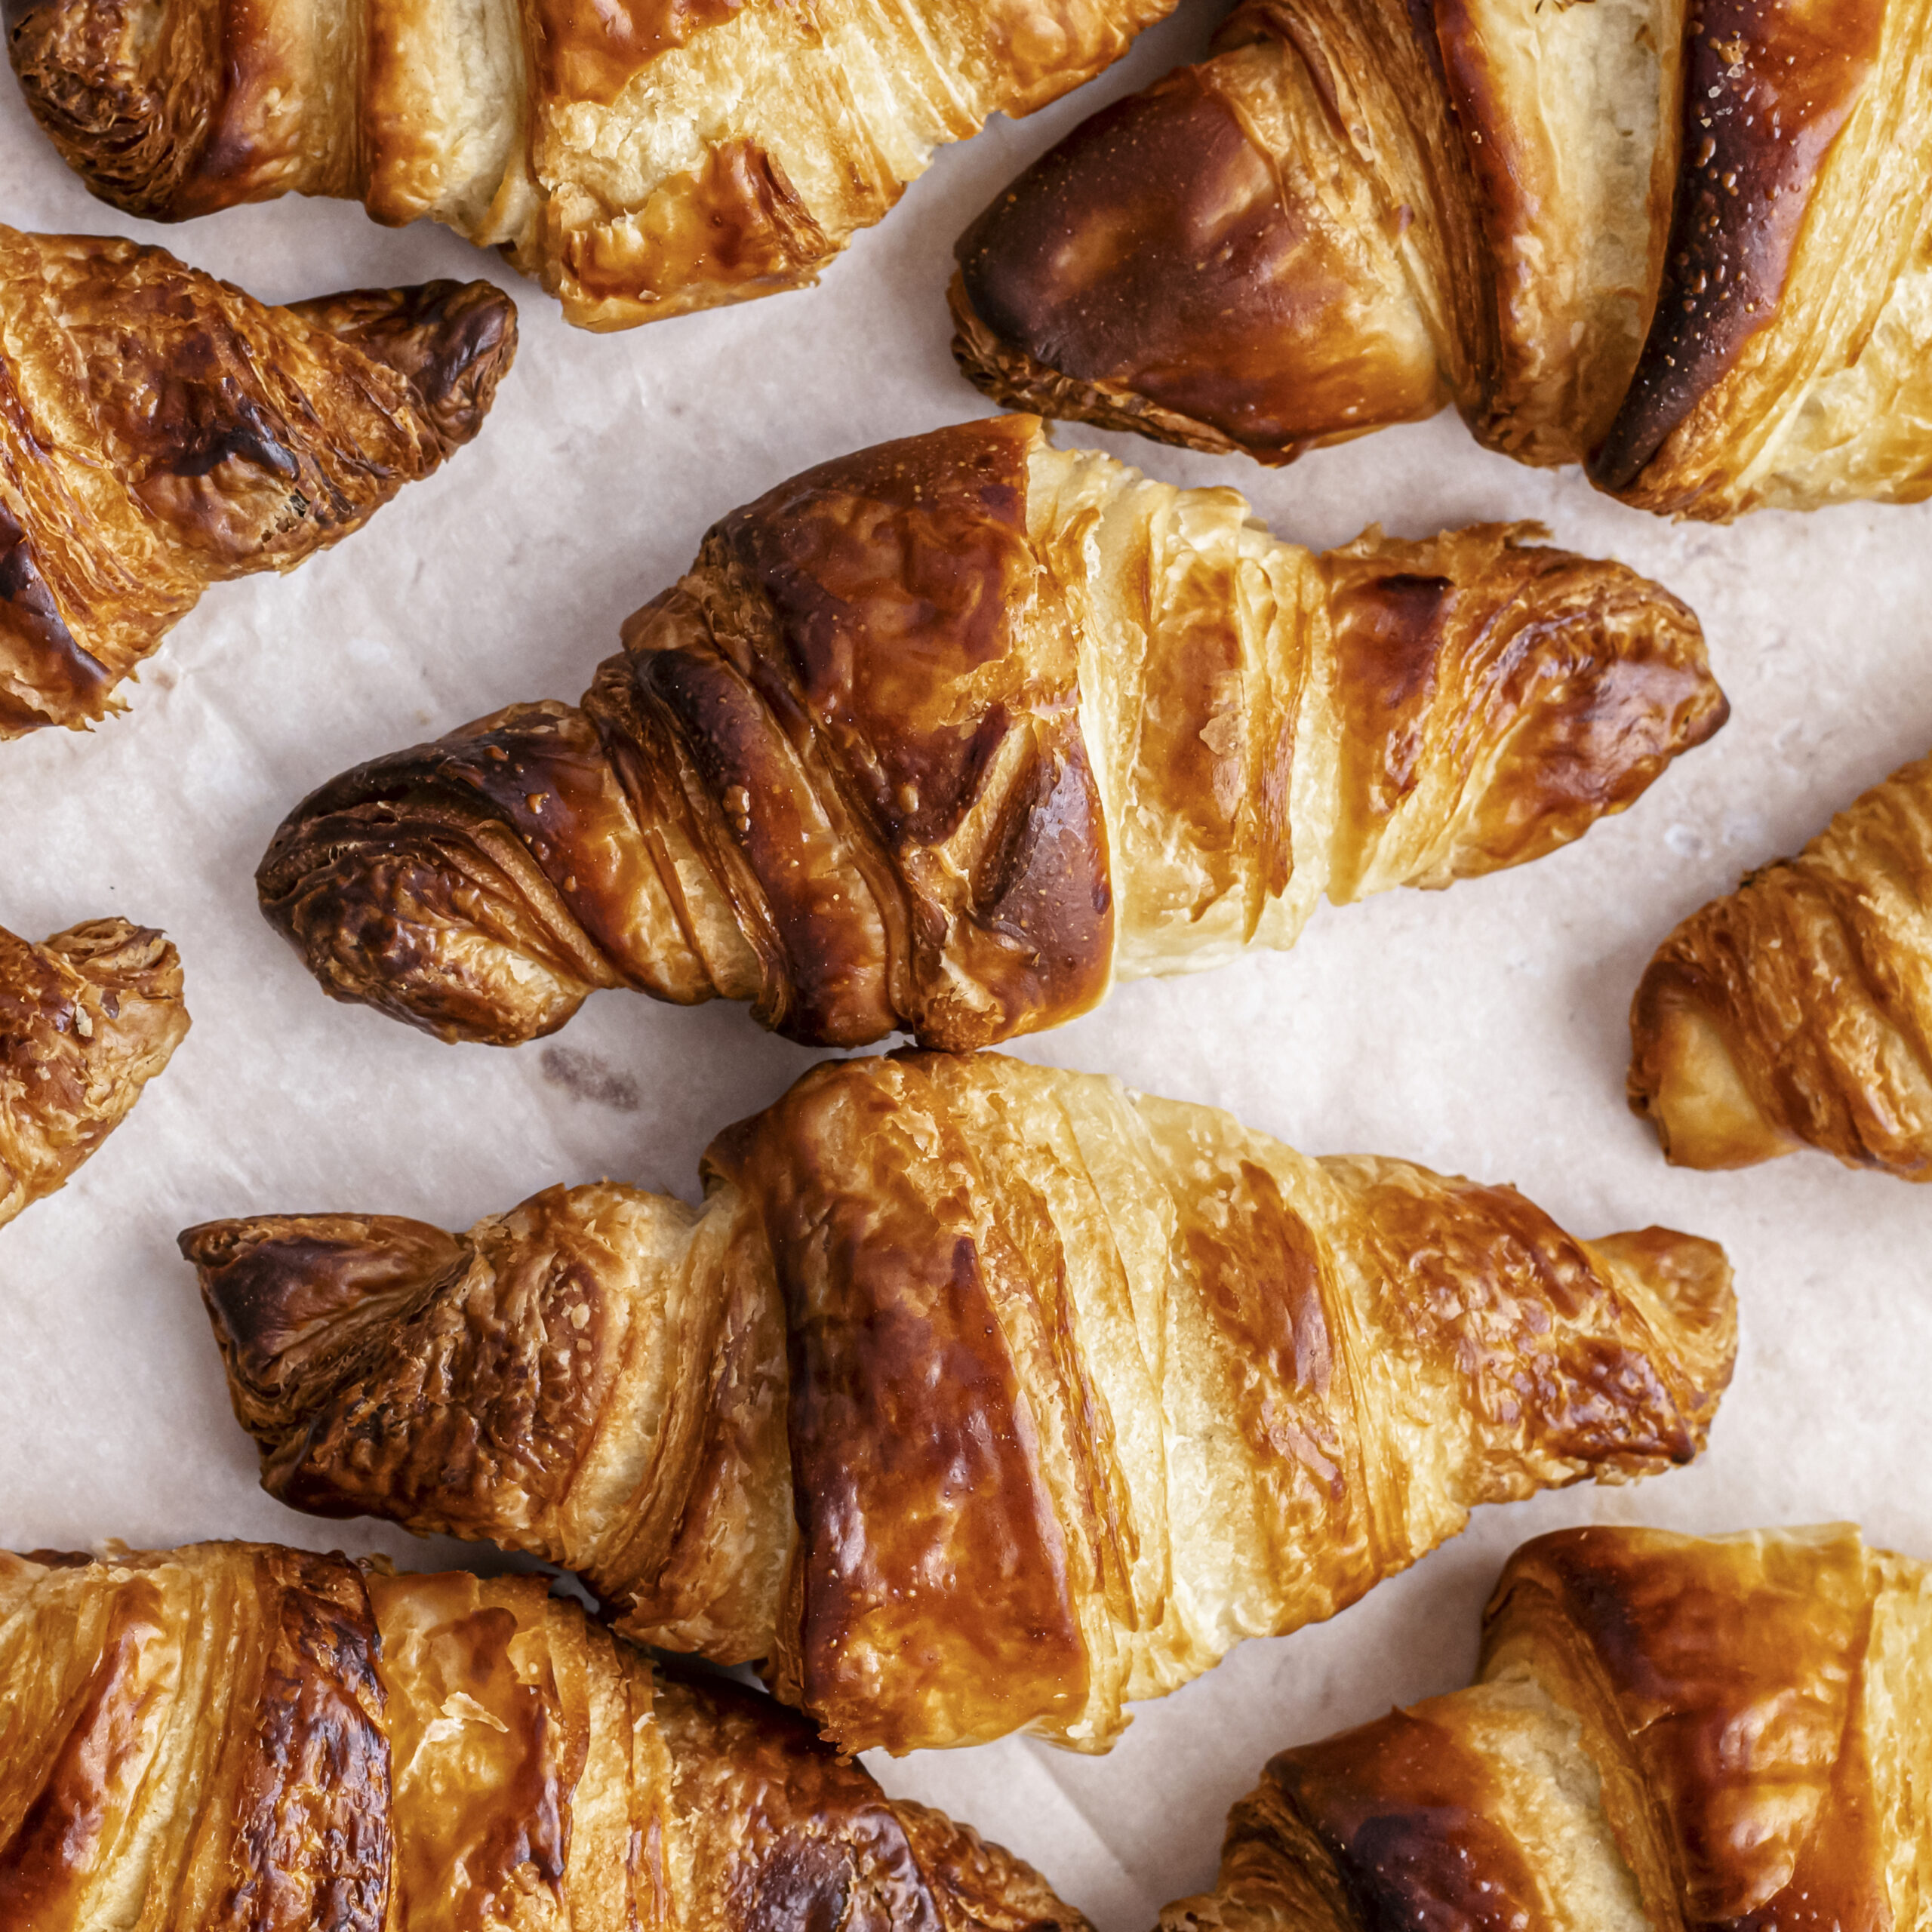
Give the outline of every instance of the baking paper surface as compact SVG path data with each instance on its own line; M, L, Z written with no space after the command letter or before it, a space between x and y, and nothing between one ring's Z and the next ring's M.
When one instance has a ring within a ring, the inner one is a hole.
M479 441L297 574L219 587L176 629L109 724L0 746L0 923L32 937L108 912L164 928L182 950L194 1031L125 1125L65 1190L0 1232L0 1544L20 1549L238 1536L391 1553L409 1567L491 1560L476 1548L295 1515L260 1493L176 1232L205 1218L272 1210L374 1209L462 1227L549 1184L609 1176L694 1196L698 1155L713 1132L770 1101L813 1060L722 1003L690 1011L606 993L555 1039L512 1051L444 1046L364 1009L329 1003L257 911L251 876L275 823L300 795L343 768L521 699L577 697L628 614L685 569L708 523L802 467L851 448L988 412L952 366L943 295L955 235L1017 169L1091 110L1201 51L1213 8L1152 32L1112 74L1045 113L951 149L812 291L602 338L568 330L542 291L441 229L382 230L352 205L282 202L162 230L94 203L35 131L11 81L0 82L0 213L26 228L138 235L273 301L353 286L488 275L518 300L522 348ZM1111 1756L1085 1760L1029 1740L874 1764L888 1789L940 1804L1027 1856L1105 1932L1145 1932L1162 1902L1211 1883L1225 1811L1273 1752L1467 1681L1481 1604L1505 1553L1532 1534L1579 1521L1646 1521L1699 1531L1850 1518L1876 1541L1932 1558L1932 1295L1926 1280L1932 1195L1808 1154L1734 1176L1673 1171L1623 1103L1628 1000L1651 949L1677 920L1752 866L1798 847L1857 792L1932 743L1932 506L1759 515L1730 530L1668 525L1479 451L1451 414L1275 471L1063 426L1061 444L1096 443L1170 481L1236 485L1281 534L1327 546L1375 522L1412 537L1471 520L1540 518L1565 546L1620 558L1671 586L1701 614L1733 718L1629 811L1549 860L1438 895L1405 892L1318 915L1300 947L1201 977L1121 986L1101 1011L1017 1051L1232 1111L1310 1152L1374 1151L1518 1185L1579 1235L1664 1223L1721 1239L1736 1264L1743 1333L1737 1376L1700 1464L1629 1488L1583 1488L1481 1514L1469 1533L1326 1626L1244 1646L1205 1679L1139 1713Z

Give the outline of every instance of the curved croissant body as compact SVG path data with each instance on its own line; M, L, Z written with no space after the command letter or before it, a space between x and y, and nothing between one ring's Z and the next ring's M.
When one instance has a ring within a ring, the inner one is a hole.
M434 217L539 278L577 324L605 329L808 284L857 230L880 220L941 143L974 134L991 113L1026 114L1103 70L1173 1L1031 0L823 0L808 8L775 0L641 0L629 8L580 6L571 0L16 0L7 14L11 57L36 118L94 192L131 214L169 220L292 192L360 199L383 223Z
M1910 1180L1932 1180L1932 758L1909 764L1846 808L1798 856L1764 868L1685 920L1660 947L1632 1001L1630 1103L1652 1121L1672 1162L1703 1168L1740 1167L1814 1145L1852 1164L1875 1167Z
M487 282L346 293L272 308L155 249L108 238L42 236L0 228L0 738L54 724L79 728L119 707L112 691L213 583L262 570L288 571L360 526L377 509L475 435L515 349L514 308Z
M147 1081L160 1072L189 1029L178 955L160 934L115 918L88 921L35 945L0 928L0 1226L35 1201L58 1189L125 1118Z
M790 1713L726 1681L663 1673L531 1577L396 1575L291 1548L226 1543L105 1557L0 1555L0 1921L19 1929L138 1925L146 1932L452 1932L485 1925L528 1931L791 1932L844 1924L858 1932L1085 1932L1029 1867L923 1806L888 1801L861 1768L838 1760Z
M1163 1932L1376 1932L1398 1924L1531 1932L1717 1932L1721 1927L1917 1928L1932 1911L1932 1585L1926 1565L1865 1547L1855 1529L1843 1526L1703 1540L1641 1529L1591 1527L1538 1538L1511 1558L1488 1610L1478 1684L1272 1759L1258 1789L1232 1811L1217 1890L1165 1909Z
M955 351L970 377L1001 401L1274 462L1455 402L1485 445L1531 463L1589 461L1596 482L1639 507L1723 521L1757 506L1802 509L1856 497L1915 501L1932 491L1932 39L1918 0L1863 0L1824 11L1793 0L1604 0L1568 8L1512 0L1244 0L1223 28L1213 57L1097 115L1011 185L961 239Z
M549 1191L461 1237L380 1216L271 1217L210 1224L185 1234L224 1353L238 1416L262 1447L266 1487L297 1506L489 1538L580 1568L630 1635L726 1661L761 1657L777 1689L848 1750L971 1743L1026 1727L1076 1748L1106 1749L1130 1700L1164 1694L1211 1666L1238 1641L1327 1617L1463 1527L1471 1507L1585 1478L1624 1481L1693 1457L1729 1374L1735 1337L1728 1269L1714 1244L1659 1229L1577 1242L1519 1195L1384 1160L1306 1158L1217 1112L1001 1058L917 1054L826 1063L709 1149L703 1210L612 1184Z
M334 780L290 814L257 872L263 904L332 995L364 1001L450 1038L513 1043L561 1026L593 989L626 985L672 1001L749 998L761 1021L806 1043L854 1046L903 1029L928 1045L961 1051L1048 1026L1097 1004L1115 978L1212 966L1249 944L1290 945L1323 894L1340 903L1398 884L1436 886L1542 855L1636 798L1674 755L1710 735L1725 715L1694 620L1674 598L1622 568L1524 544L1524 528L1482 528L1411 544L1369 536L1325 557L1271 539L1231 491L1173 490L1094 454L1053 451L1033 419L1008 417L881 446L811 470L714 528L691 575L633 617L580 707L521 705Z

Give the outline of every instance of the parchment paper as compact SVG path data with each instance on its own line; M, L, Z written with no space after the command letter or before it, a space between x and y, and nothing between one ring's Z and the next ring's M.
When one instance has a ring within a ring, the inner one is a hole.
M1200 51L1214 0L1151 33L1110 75L1051 111L951 149L814 291L601 338L568 330L541 291L437 228L385 232L352 205L282 202L165 230L128 221L86 196L0 79L0 214L23 227L141 234L271 300L437 275L492 275L518 298L523 346L480 441L297 574L218 588L176 631L110 724L0 746L0 922L32 937L110 911L165 928L183 951L195 1031L124 1127L67 1189L0 1233L0 1544L16 1548L241 1536L392 1553L410 1567L491 1561L488 1552L289 1512L260 1493L175 1232L206 1217L269 1210L388 1210L460 1228L548 1184L610 1175L691 1195L708 1137L771 1100L812 1060L722 1003L691 1012L604 995L556 1039L515 1051L442 1046L369 1011L328 1002L256 911L251 870L285 808L331 774L520 698L577 697L628 613L683 571L709 521L809 463L988 410L952 369L943 297L955 235L1017 169L1094 108ZM1932 1557L1932 1295L1924 1278L1932 1195L1808 1155L1732 1177L1672 1171L1623 1103L1628 1001L1649 952L1677 919L1755 865L1795 848L1860 789L1932 743L1932 507L1760 515L1730 530L1672 526L1478 451L1451 415L1274 471L1063 428L1171 480L1235 484L1283 534L1327 546L1377 521L1404 535L1470 520L1534 516L1576 549L1617 555L1670 584L1701 613L1734 716L1631 811L1550 860L1440 895L1404 893L1318 916L1300 948L1202 977L1123 986L1101 1012L1018 1050L1233 1111L1309 1150L1385 1152L1519 1186L1582 1235L1663 1222L1721 1238L1735 1261L1744 1318L1739 1374L1700 1465L1628 1489L1583 1488L1481 1515L1469 1534L1327 1626L1244 1647L1207 1678L1140 1712L1111 1756L1085 1760L1029 1740L875 1765L888 1788L940 1804L1029 1856L1106 1932L1144 1932L1162 1901L1211 1883L1225 1812L1272 1752L1467 1680L1481 1603L1506 1551L1539 1531L1581 1520L1644 1521L1697 1530L1855 1518L1875 1540Z

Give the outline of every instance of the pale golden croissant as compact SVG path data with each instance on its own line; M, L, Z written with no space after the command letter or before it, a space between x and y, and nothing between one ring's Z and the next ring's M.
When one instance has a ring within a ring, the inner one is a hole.
M1124 1725L1123 1704L1177 1688L1247 1636L1282 1633L1333 1614L1463 1527L1472 1507L1586 1478L1627 1481L1695 1457L1732 1367L1736 1321L1727 1264L1714 1244L1658 1229L1577 1242L1519 1195L1372 1158L1309 1159L1210 1109L1131 1094L1115 1082L986 1056L906 1055L825 1063L708 1150L704 1209L613 1183L550 1190L462 1236L384 1216L277 1216L211 1223L183 1234L271 1494L321 1514L366 1513L537 1552L581 1571L626 1635L727 1662L752 1659L845 1750L956 1746L1027 1727L1075 1748L1104 1750Z
M863 1768L839 1759L771 1700L720 1679L660 1671L534 1578L405 1574L285 1547L229 1543L101 1557L0 1555L0 1921L15 1932L137 1925L144 1932L1088 1932L1029 1866L927 1807L887 1799Z
M1487 1611L1478 1683L1272 1760L1258 1788L1232 1810L1216 1890L1167 1907L1161 1932L1383 1932L1396 1927L1472 1932L1847 1932L1923 1927L1932 1915L1932 1580L1926 1564L1866 1547L1855 1528L1842 1526L1700 1540L1638 1528L1592 1527L1540 1537L1511 1558Z
M1850 1165L1874 1167L1908 1180L1932 1182L1932 758L1909 764L1847 806L1798 856L1765 867L1684 920L1660 946L1640 983L1632 1007L1631 1106L1654 1121L1668 1159L1695 1168L1735 1168L1815 1146Z
M0 738L54 724L79 728L121 706L112 693L211 583L262 570L288 571L360 526L376 509L475 435L515 350L515 309L488 282L344 293L272 308L156 249L109 238L34 235L0 226Z
M376 220L396 225L429 216L538 277L577 324L606 329L809 284L857 230L880 220L941 143L974 135L991 114L1026 115L1102 71L1174 0L634 0L629 6L511 0L460 8L381 0L15 0L7 12L11 60L36 118L94 192L132 215L169 220L293 192L361 199Z
M189 1028L177 950L158 932L110 917L81 924L36 946L0 928L0 1226L35 1201L59 1189L125 1118L148 1081L162 1071Z
M1272 463L1455 403L1484 445L1533 463L1589 461L1596 483L1640 507L1723 521L1759 506L1801 509L1858 497L1915 501L1932 491L1932 103L1924 20L1903 0L1817 13L1782 1L1687 6L1685 1L1243 0L1222 29L1214 57L1100 112L1012 184L962 237L952 299L961 366L997 400Z
M944 429L809 470L712 528L692 574L632 617L582 705L521 705L337 778L301 803L279 829L257 875L263 907L334 997L363 1001L450 1038L512 1044L555 1029L597 988L629 986L672 1001L750 998L761 1022L805 1043L852 1046L903 1029L931 1046L962 1051L1049 1026L1095 1005L1114 980L1219 964L1247 945L1291 945L1323 894L1341 903L1396 884L1436 887L1540 856L1625 805L1726 715L1695 620L1675 598L1622 567L1525 544L1531 526L1484 527L1412 544L1368 535L1324 557L1269 538L1231 491L1174 490L1094 453L1055 451L1031 417Z

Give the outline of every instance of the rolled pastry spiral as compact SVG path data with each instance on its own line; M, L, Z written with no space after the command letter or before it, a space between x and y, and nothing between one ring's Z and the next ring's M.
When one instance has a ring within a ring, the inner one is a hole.
M1197 969L1296 938L1321 895L1343 903L1396 884L1435 887L1541 856L1625 805L1726 715L1694 617L1666 592L1620 567L1528 544L1533 526L1481 527L1413 544L1369 534L1324 557L1272 539L1232 491L1172 489L1093 453L1053 451L1035 418L972 423L860 452L809 471L714 527L691 574L635 614L580 706L518 705L325 784L284 821L257 874L263 908L333 996L365 1001L449 1038L511 1044L555 1029L598 987L628 986L666 1000L751 999L760 1021L804 1043L852 1047L903 1030L929 1046L961 1051L1049 1026L1097 1004L1115 979Z
M293 192L359 199L379 222L435 218L540 279L577 325L607 329L810 284L858 229L881 220L942 143L972 136L992 113L1027 114L1103 70L1174 0L635 0L621 8L558 0L12 0L7 14L10 56L34 116L93 192L126 213L165 221Z
M0 1921L21 1932L111 1924L152 1932L448 1932L485 1926L532 1932L798 1932L835 1925L865 1932L1087 1932L1029 1866L926 1807L887 1800L863 1769L838 1759L773 1701L722 1680L661 1669L532 1578L408 1574L283 1546L211 1543L153 1553L0 1555L0 1697L7 1751L0 1772Z
M515 352L515 309L487 282L343 293L272 308L153 248L109 238L31 235L0 226L0 738L57 724L79 728L122 706L112 692L212 583L261 570L288 571L361 526L376 509L475 435Z
M1804 509L1857 497L1914 502L1932 487L1932 100L1925 15L1915 0L1863 0L1826 10L1795 0L1598 0L1583 7L1494 0L1243 0L1221 29L1213 56L1094 115L1001 193L960 240L955 352L969 377L999 401L1274 463L1455 403L1485 445L1534 464L1586 461L1598 485L1644 509L1722 521L1758 506Z
M161 1072L189 1029L177 949L157 931L109 917L88 921L35 945L0 928L0 1226L11 1220L28 1204L59 1189L128 1115L146 1082Z
M1633 1110L1653 1121L1669 1161L1698 1168L1739 1168L1810 1146L1912 1181L1932 1181L1932 758L1912 761L1848 805L1798 856L1766 866L1683 921L1658 949L1633 998L1629 1095Z
M913 1054L821 1064L775 1105L712 1143L703 1210L612 1183L544 1192L460 1236L383 1215L268 1216L209 1223L183 1234L269 1491L297 1507L496 1540L580 1570L625 1635L725 1663L751 1659L844 1750L952 1746L1027 1728L1075 1749L1107 1749L1131 1700L1166 1694L1209 1668L1238 1641L1327 1618L1462 1528L1472 1507L1586 1478L1620 1482L1689 1461L1700 1451L1735 1352L1730 1270L1715 1244L1658 1229L1579 1242L1513 1190L1441 1177L1398 1160L1306 1158L1217 1112L1004 1058Z
M1932 1906L1932 1592L1926 1564L1866 1547L1855 1527L1838 1525L1702 1540L1640 1528L1593 1527L1537 1538L1510 1558L1487 1613L1478 1683L1272 1760L1258 1788L1232 1811L1217 1889L1164 1910L1161 1932L1377 1932L1394 1927L1510 1928L1510 1932L1718 1932L1718 1928L1918 1927Z

